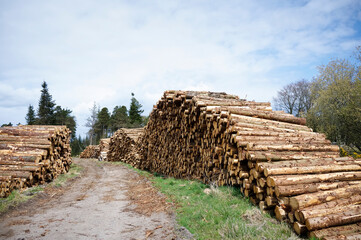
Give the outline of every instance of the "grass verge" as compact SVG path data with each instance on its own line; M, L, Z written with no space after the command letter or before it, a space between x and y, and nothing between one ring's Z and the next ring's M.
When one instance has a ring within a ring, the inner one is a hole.
M55 180L49 183L50 186L60 187L64 185L68 180L76 177L81 173L82 169L83 168L79 165L75 165L77 164L72 163L69 170L66 174L62 174L58 176Z
M2 213L8 210L9 208L14 207L29 200L35 196L39 193L44 191L46 187L50 186L51 187L60 187L64 185L68 180L73 178L79 175L82 169L80 166L73 163L67 173L59 175L55 180L48 184L44 185L40 185L28 188L22 191L16 190L12 191L10 195L6 198L0 199L0 213Z
M244 198L238 189L231 187L221 187L209 186L197 181L170 178L161 176L157 174L153 175L147 172L132 168L130 165L122 163L112 163L115 164L123 164L133 169L142 175L149 178L158 189L164 194L176 205L176 217L178 224L185 227L193 234L196 239L241 239L248 240L271 239L300 239L287 224L279 222L268 214L262 213L259 208L252 205L247 198Z

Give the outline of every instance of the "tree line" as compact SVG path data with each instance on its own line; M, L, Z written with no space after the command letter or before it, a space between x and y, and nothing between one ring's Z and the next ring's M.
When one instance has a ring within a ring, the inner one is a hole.
M28 125L65 125L70 129L72 133L70 142L73 156L79 155L83 151L85 147L91 144L98 144L101 138L106 138L111 136L114 132L120 128L129 128L142 127L147 123L148 117L142 116L143 111L142 106L132 93L131 101L129 111L126 106L115 106L111 114L105 106L101 109L94 102L94 106L90 110L91 114L87 121L86 126L90 128L87 135L84 139L80 135L76 138L76 121L75 117L71 115L72 111L66 108L63 108L55 103L49 91L47 83L44 81L41 86L42 87L37 109L35 110L34 106L29 105L25 118ZM2 126L12 126L12 122L7 124L3 124Z
M345 145L352 151L361 152L361 46L357 47L353 56L348 59L336 59L329 61L327 65L322 65L318 67L318 74L308 81L304 79L287 85L278 91L277 95L273 100L279 110L283 110L296 116L307 118L307 125L315 131L325 133L330 140L341 146Z
M120 128L134 128L141 127L145 126L149 118L141 115L145 111L142 110L142 106L139 102L134 96L134 93L131 93L131 100L129 110L123 105L114 107L112 113L110 113L108 108L106 107L101 108L94 103L93 107L90 110L90 115L87 120L86 127L90 128L89 129L88 134L88 141L91 145L99 143L100 139L110 137L114 132Z

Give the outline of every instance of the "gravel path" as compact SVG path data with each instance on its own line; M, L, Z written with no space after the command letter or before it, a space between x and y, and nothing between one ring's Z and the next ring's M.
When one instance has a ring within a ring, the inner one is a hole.
M47 191L26 204L4 215L0 216L0 239L110 239L177 239L174 234L174 219L168 211L168 207L164 198L152 188L147 180L124 166L107 163L100 163L94 160L86 159L72 159L75 163L80 165L85 169L80 177L61 189L53 189Z

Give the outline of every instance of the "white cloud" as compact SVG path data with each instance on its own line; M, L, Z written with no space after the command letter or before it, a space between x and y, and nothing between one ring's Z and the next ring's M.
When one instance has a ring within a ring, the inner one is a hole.
M28 104L36 104L40 94L40 85L43 80L47 81L49 90L57 104L72 109L77 118L80 133L84 133L85 120L94 101L110 110L116 105L129 105L131 92L135 93L147 114L166 89L186 89L223 91L261 101L270 100L282 85L312 75L310 71L331 57L347 57L359 41L360 29L355 27L360 20L360 2L355 0L324 1L320 0L289 2L291 1L115 1L42 1L28 3L22 1L0 2L0 107L6 109L17 106L24 110L11 111L11 118L0 111L0 122L23 121Z

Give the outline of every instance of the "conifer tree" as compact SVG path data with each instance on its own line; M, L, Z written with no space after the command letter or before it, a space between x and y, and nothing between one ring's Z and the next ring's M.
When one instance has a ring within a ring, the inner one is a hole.
M41 96L40 97L38 110L37 117L38 115L37 124L45 125L49 125L54 124L54 111L55 103L52 99L52 97L49 93L47 85L48 84L44 81L42 84Z
M114 132L120 128L124 127L128 127L127 126L129 122L128 112L126 106L120 106L122 107L116 106L115 106L111 116L110 119L110 128L112 132Z
M109 108L103 107L99 113L97 118L98 120L96 124L96 132L97 132L99 137L102 138L107 137L108 135L108 129L110 121L110 115L108 109Z
M31 105L29 105L28 110L28 112L25 118L28 125L34 125L36 121L34 107Z
M134 96L134 93L131 93L132 96L131 101L129 112L129 117L130 123L134 126L140 126L142 123L142 118L141 114L145 111L141 109L142 107L142 106Z
M70 115L72 112L72 111L68 109L64 109L60 106L56 106L54 112L54 124L57 125L65 125L70 129L72 134L72 138L76 138L76 134L75 136L76 130L76 124L75 117Z

